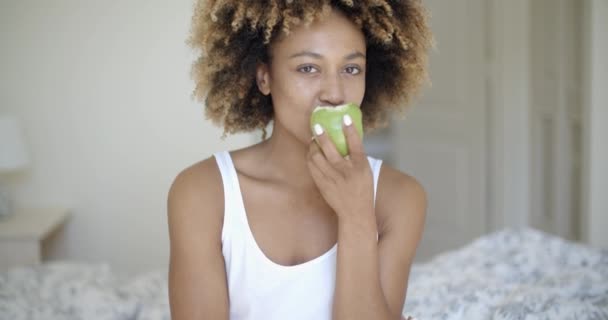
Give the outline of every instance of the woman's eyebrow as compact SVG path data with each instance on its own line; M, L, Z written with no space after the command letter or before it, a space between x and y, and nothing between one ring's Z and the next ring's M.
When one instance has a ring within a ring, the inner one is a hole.
M366 56L362 53L358 51L356 51L352 53L345 56L345 60L352 60L357 58L361 58L366 59Z
M305 56L317 59L322 59L323 57L321 54L310 51L302 51L289 56L289 59ZM349 54L344 57L345 60L352 60L357 58L361 58L365 59L366 57L364 54L359 51L355 51L355 52Z
M322 59L322 55L314 52L308 51L302 51L289 56L289 59L305 56L311 57L317 59Z

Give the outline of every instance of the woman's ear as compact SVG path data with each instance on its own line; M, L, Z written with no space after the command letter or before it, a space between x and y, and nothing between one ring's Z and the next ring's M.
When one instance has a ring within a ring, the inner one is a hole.
M263 64L259 64L256 68L256 81L258 88L263 95L269 95L270 93L270 86L269 79L270 81L268 64L264 63Z

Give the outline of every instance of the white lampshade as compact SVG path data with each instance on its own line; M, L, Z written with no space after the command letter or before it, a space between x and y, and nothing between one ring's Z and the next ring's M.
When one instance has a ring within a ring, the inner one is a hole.
M17 118L13 116L4 115L0 115L0 172L14 171L26 167L29 163L29 157L26 148L22 130L19 122Z

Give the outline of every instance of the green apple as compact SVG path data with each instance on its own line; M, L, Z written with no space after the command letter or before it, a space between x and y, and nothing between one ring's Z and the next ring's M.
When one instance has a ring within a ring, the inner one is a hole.
M357 130L361 138L363 138L362 115L359 105L352 103L336 106L318 106L313 110L310 121L310 127L314 135L314 124L320 124L328 135L335 145L339 153L343 156L349 155L348 148L345 136L343 130L343 118L346 114L350 115Z

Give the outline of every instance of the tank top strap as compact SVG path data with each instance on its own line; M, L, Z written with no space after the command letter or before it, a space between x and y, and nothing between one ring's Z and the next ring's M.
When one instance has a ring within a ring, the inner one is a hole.
M377 191L377 188L379 177L380 170L382 165L382 161L381 159L377 159L370 156L368 156L368 161L372 170L373 175L374 191L374 207L375 205Z
M375 206L376 200L377 188L379 177L380 172L382 164L382 160L381 159L377 159L370 156L368 156L368 160L373 174L374 192L374 208ZM378 241L379 237L379 233L376 234L376 238Z
M222 179L224 194L224 221L222 231L222 240L226 240L227 234L229 231L234 229L241 219L242 218L238 216L241 211L242 203L242 197L236 169L230 156L229 151L221 151L214 154Z

